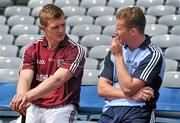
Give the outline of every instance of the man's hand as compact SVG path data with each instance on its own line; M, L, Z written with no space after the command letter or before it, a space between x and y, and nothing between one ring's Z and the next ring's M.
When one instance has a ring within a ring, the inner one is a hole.
M116 38L113 38L111 45L111 52L114 56L117 55L121 55L122 57L122 45L120 39L118 37L114 37Z
M132 100L138 101L142 101L147 102L145 101L150 101L151 98L154 98L154 90L150 87L147 86L142 88L137 92L135 92L137 93L130 97Z
M20 108L20 104L22 103L24 96L25 95L15 95L12 100L11 99L10 105L12 109L13 110L20 113L21 114L25 115L26 111L26 109L31 105L28 103L23 103L23 104Z

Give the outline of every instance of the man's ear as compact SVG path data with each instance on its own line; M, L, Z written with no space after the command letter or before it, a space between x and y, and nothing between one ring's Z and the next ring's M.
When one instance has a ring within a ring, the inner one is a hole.
M136 35L137 31L137 29L136 28L132 28L130 29L131 35Z

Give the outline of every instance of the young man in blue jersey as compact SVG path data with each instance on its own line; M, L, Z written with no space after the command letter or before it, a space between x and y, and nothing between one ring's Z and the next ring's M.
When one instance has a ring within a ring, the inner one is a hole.
M139 7L128 7L118 12L116 16L116 23L115 36L111 44L111 49L105 59L104 66L100 75L98 85L98 91L99 95L105 98L105 104L102 115L98 123L151 123L155 122L154 111L156 106L156 102L159 96L159 92L158 91L161 85L164 73L165 66L164 61L163 55L160 48L151 43L149 36L144 34L145 24L146 26L146 20L144 15L142 11Z

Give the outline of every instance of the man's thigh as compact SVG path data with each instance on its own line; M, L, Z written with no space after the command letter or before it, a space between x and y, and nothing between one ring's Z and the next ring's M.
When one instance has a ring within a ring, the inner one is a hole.
M56 107L54 108L41 108L37 106L33 105L28 108L26 118L26 123L59 123L61 121L63 123L75 123L77 118L77 112L75 108L75 106L70 104L70 105Z

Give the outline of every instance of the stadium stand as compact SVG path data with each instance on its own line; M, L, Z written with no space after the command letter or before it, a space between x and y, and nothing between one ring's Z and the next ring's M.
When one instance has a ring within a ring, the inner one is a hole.
M126 6L130 6L135 4L135 1L133 0L109 0L108 4L106 5L116 8L118 8Z
M87 11L87 15L94 17L96 17L106 15L114 15L115 9L114 7L106 6L96 6L89 8Z
M40 6L47 5L45 4L53 3L53 0L29 0L27 6L30 8L34 8Z
M180 0L0 0L0 123L14 123L16 118L19 114L12 112L8 104L15 93L16 85L19 71L18 68L21 62L21 58L24 50L27 44L42 36L43 32L39 30L39 22L38 15L43 5L50 3L54 3L63 9L66 17L67 29L66 31L72 40L82 45L86 53L85 69L81 89L81 95L79 115L78 118L84 121L78 121L78 123L96 123L93 121L98 121L99 117L102 112L102 107L104 104L104 100L97 95L97 76L103 65L103 60L109 48L112 38L114 35L115 13L123 8L130 6L140 6L145 14L147 24L145 32L150 35L153 43L160 46L162 48L166 58L166 71L164 80L160 89L160 97L157 104L156 117L156 123L180 123L180 100L179 96L180 92L179 80L180 62L180 56L179 52L180 46L179 40L180 32Z
M79 15L85 15L86 9L84 7L78 6L66 6L61 8L63 9L63 10L66 17L68 16Z
M79 4L79 0L55 0L54 4L61 8L65 6L78 6Z
M0 33L3 34L8 34L9 30L9 26L5 25L0 25Z
M115 24L115 19L116 19L114 15L103 15L105 16L100 16L95 19L95 23L96 25L100 25L100 26L104 27Z
M4 16L9 17L15 15L29 15L31 10L30 9L29 7L25 6L9 6L5 9Z
M180 15L172 14L174 15L165 15L160 17L158 21L159 24L166 25L171 27L176 25L180 25Z
M84 72L82 80L82 85L97 85L98 79L97 74L98 76L99 70L87 69L85 69Z
M91 34L100 34L101 32L101 26L89 24L84 24L80 25L77 25L72 28L71 33L72 34L79 36L83 36Z
M9 68L19 69L20 65L22 61L21 62L21 58L17 57L0 57L0 69L4 68L8 68L11 69Z
M160 24L147 24L145 28L145 33L149 35L149 36L153 36L165 34L168 34L168 26Z
M6 23L6 19L7 20L5 16L1 15L0 16L0 25L4 25Z
M0 44L9 44L9 45L13 44L14 38L14 36L13 35L0 33Z
M89 16L75 15L76 16L71 16L67 17L66 22L67 25L72 27L77 25L88 24L93 24L94 19L92 18L94 17Z
M177 25L173 26L171 30L170 29L171 34L178 35L180 35L180 25Z
M98 45L100 46L95 46L91 48L89 52L89 56L90 58L94 58L99 60L103 60L107 54L109 50L110 46L108 45Z
M80 6L82 6L86 8L89 8L97 6L105 6L106 2L106 0L82 0L80 4Z
M31 16L26 16L28 15L24 16L26 15L14 15L10 17L9 17L7 21L7 25L9 26L13 26L19 24L24 24L33 25L35 20L35 18Z
M108 35L94 34L90 35L87 35L82 38L80 42L80 44L89 48L100 45L110 45L111 43L112 37Z
M97 70L98 66L98 60L93 58L86 58L85 64L84 67L85 70L91 69L89 70L93 69L91 70ZM96 83L97 83L97 82L96 81Z

